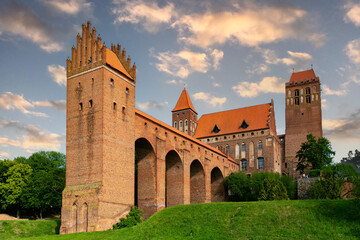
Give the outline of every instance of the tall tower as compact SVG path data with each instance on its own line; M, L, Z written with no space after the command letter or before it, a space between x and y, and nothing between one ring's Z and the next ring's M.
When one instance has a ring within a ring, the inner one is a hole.
M101 43L100 35L96 37L96 31L89 22L82 25L82 37L78 33L76 47L72 46L72 58L67 60L67 84L66 153L67 158L66 175L66 186L63 192L61 223L60 233L69 233L102 230L109 229L120 217L127 213L134 202L134 167L135 163L134 148L135 94L136 72L136 65L130 66L131 59L126 57L125 49L121 51L120 43L116 47L112 44L111 50Z
M197 125L197 113L194 108L189 96L188 93L185 88L184 88L175 107L172 111L172 123L173 127L193 137L195 134L196 129Z
M297 162L296 154L300 147L302 142L306 141L306 136L310 133L317 137L323 137L322 126L321 97L321 93L319 77L317 77L312 69L293 73L288 83L286 83L286 123L285 146L285 162L283 166L283 172L290 176L295 178L299 176L299 172L296 172Z

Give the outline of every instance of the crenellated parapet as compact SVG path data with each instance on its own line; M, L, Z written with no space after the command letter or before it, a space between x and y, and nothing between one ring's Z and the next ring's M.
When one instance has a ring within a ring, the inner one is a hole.
M78 34L76 40L76 48L74 45L72 48L72 53L71 60L68 56L67 61L67 78L74 75L103 65L111 67L132 80L136 82L136 67L135 63L131 67L131 60L130 56L126 56L126 52L124 48L121 52L120 50L122 45L118 44L116 48L114 44L111 45L111 50L106 47L105 43L101 43L102 40L100 34L96 37L96 31L95 27L91 28L91 24L88 20L87 25L82 24L82 35Z

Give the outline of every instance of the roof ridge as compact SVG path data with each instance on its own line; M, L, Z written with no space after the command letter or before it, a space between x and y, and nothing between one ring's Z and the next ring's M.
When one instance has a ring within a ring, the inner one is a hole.
M207 115L218 113L226 112L236 110L249 108L254 107L266 105L268 104L271 105L271 101L270 103L259 104L245 107L232 109L220 111L211 113L208 113L201 115L201 117Z

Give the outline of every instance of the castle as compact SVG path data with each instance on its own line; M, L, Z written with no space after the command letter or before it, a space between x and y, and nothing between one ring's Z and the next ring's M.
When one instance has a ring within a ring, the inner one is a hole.
M131 65L131 58L126 56L126 50L112 44L110 49L101 43L101 39L89 22L82 25L82 35L77 35L76 47L72 46L72 57L67 59L66 66L67 82L66 147L67 162L66 173L66 186L63 193L60 234L67 233L106 230L129 212L131 206L136 205L143 210L146 218L163 208L180 204L226 201L227 193L222 180L232 172L244 171L249 174L256 171L269 171L296 176L296 161L295 156L299 146L306 138L306 134L311 132L317 136L322 136L321 113L320 82L312 70L294 73L286 87L286 136L277 136L273 101L267 104L203 115L199 120L186 90L183 91L173 111L172 127L135 108L136 64Z

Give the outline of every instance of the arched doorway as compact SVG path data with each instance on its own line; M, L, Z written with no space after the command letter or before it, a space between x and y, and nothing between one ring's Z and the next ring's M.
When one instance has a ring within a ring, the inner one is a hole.
M141 138L135 141L135 194L134 198L135 202L134 205L144 211L144 217L147 218L157 211L156 204L156 156L153 148L149 141L144 138Z
M88 205L89 204L85 203L81 206L80 212L80 216L78 218L78 232L87 232L88 230Z
M190 168L190 203L204 203L206 195L205 194L205 173L203 168L201 164L198 160L195 160L191 163Z
M184 204L184 174L183 165L180 157L176 151L172 150L166 155L165 159L166 163L165 186L165 203L166 207L175 206L175 205Z
M226 201L226 194L225 187L223 182L224 178L219 168L217 167L215 167L211 172L211 202L221 202Z

